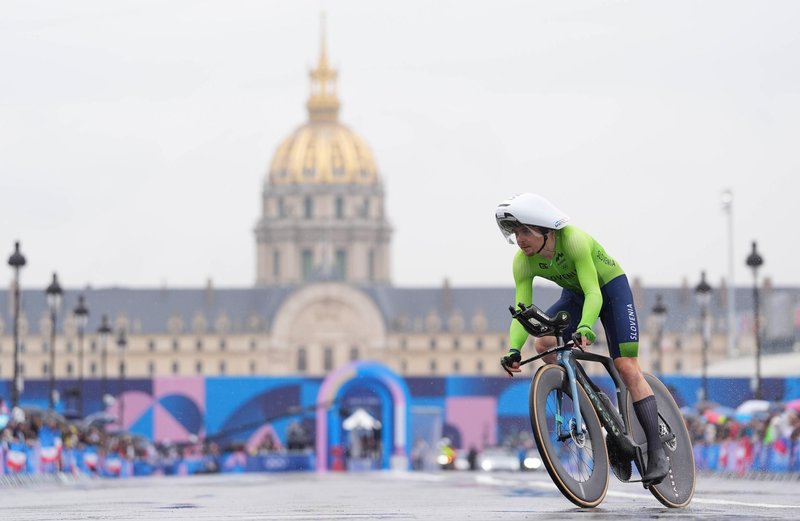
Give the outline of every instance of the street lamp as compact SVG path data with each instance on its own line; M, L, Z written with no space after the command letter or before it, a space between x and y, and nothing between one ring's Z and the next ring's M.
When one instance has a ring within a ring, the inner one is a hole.
M659 374L662 372L663 364L663 352L662 348L663 334L664 327L666 320L667 309L663 302L663 298L661 294L657 294L655 303L652 309L652 311L656 327L655 350L657 358L656 363L654 366L654 371Z
M734 260L733 245L734 241L733 230L733 192L729 189L725 189L721 196L722 209L727 215L728 249L728 278L727 319L727 344L728 356L733 358L737 353L735 322L735 300L736 286L734 278Z
M84 388L83 376L84 362L84 349L83 342L85 330L88 320L89 311L85 304L85 299L83 295L79 295L78 299L78 303L73 311L75 317L78 330L78 383L79 393L78 412L80 417L83 418Z
M13 366L12 407L16 407L23 388L23 379L19 372L20 365L19 360L20 349L19 338L20 293L19 274L21 268L25 266L26 260L20 251L20 244L18 240L15 243L15 250L9 258L8 263L14 270L13 307L13 340L14 344L13 351Z
M102 381L101 396L104 404L106 402L107 390L107 346L108 340L112 332L107 315L103 314L101 319L101 323L97 330L101 343L101 361Z
M760 365L761 359L761 334L760 325L759 294L757 270L763 265L764 261L762 257L757 251L757 246L756 241L752 241L752 250L746 261L746 265L752 269L753 275L754 320L756 349L756 364L755 399L761 399L762 394L761 375L761 369Z
M57 314L61 307L63 292L58 282L56 273L54 271L52 281L46 289L47 303L50 313L51 324L50 353L50 368L49 375L50 379L49 386L49 399L50 409L54 410L57 402L55 383L55 352L56 326Z
M708 398L707 379L708 354L710 330L709 320L709 307L712 289L706 280L705 271L701 272L701 282L696 286L695 291L697 302L701 309L702 325L702 381L699 400L705 400Z
M119 353L119 390L118 394L119 410L119 422L120 430L124 430L124 401L123 396L124 392L125 370L125 360L124 358L127 341L125 330L121 328L118 333L117 342Z

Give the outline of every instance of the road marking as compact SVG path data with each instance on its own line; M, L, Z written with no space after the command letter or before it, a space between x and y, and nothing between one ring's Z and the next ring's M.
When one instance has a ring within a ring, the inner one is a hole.
M769 508L776 509L785 508L800 509L800 505L763 503L757 503L711 498L702 498L694 497L690 503L694 504L739 506L757 508ZM520 486L523 482L507 479L502 479L492 476L476 476L475 480L477 483L495 486ZM652 497L651 494L634 493L617 491L608 491L607 496L630 499L646 499ZM537 489L552 490L558 490L554 484L541 481L528 481L523 484Z

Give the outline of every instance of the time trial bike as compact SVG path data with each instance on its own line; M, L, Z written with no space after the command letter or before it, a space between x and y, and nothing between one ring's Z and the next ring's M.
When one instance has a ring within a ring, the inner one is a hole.
M551 318L534 305L526 306L520 302L519 308L509 307L512 317L520 322L529 334L536 337L555 336L559 341L555 347L522 361L520 366L549 355L556 355L556 363L545 364L537 370L530 385L529 408L532 431L544 464L553 481L565 497L580 507L591 508L601 504L607 492L610 470L622 482L640 482L665 506L673 508L686 507L693 497L696 478L693 450L685 422L675 401L666 386L652 374L644 375L656 398L659 415L659 435L669 462L669 473L658 485L633 478L632 463L642 477L646 468L647 446L645 435L633 409L633 400L610 357L583 351L570 342L563 342L562 334L569 324L569 314L563 310ZM616 387L616 404L590 379L579 361L598 362L606 369Z

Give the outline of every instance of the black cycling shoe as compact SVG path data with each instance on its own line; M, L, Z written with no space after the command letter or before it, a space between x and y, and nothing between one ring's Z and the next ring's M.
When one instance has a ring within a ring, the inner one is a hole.
M663 448L660 448L653 451L648 451L647 466L644 476L642 476L642 481L649 485L656 485L662 482L668 473L669 469L669 462Z

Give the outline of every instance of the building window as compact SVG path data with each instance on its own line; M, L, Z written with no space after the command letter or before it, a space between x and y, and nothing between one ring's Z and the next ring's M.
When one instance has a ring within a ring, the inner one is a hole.
M403 374L407 374L408 370L408 364L406 360L402 360L401 363L401 371Z
M96 353L97 351L97 342L93 340L90 343L90 350L92 353Z
M499 347L501 351L505 351L508 349L505 338L503 337L501 337L499 343Z
M19 349L20 353L25 353L26 347L24 342L20 342Z
M458 338L454 338L453 341L453 348L454 350L458 350L460 347L460 342Z
M72 353L73 351L73 345L71 342L67 342L66 346L66 350L68 353Z
M305 196L304 201L304 217L308 219L313 218L313 200L311 196Z
M173 339L172 342L172 348L173 352L177 352L179 349L179 343L178 339Z
M277 201L278 207L278 216L280 217L284 217L286 216L284 200L282 197L278 197Z
M219 346L220 351L226 351L227 347L226 340L224 339L220 339Z
M251 375L255 375L257 371L257 366L255 361L250 361L249 365L250 373Z
M364 202L362 210L362 217L367 218L369 217L370 211L370 201L368 198L364 200Z
M333 349L327 346L324 350L324 354L323 367L325 371L330 371L333 367Z
M96 362L91 362L90 367L90 375L92 376L96 376L97 372L97 366Z
M431 338L429 343L430 347L431 350L435 350L437 346L436 340L435 338Z
M43 353L47 353L48 351L48 344L47 342L43 342L42 345L42 351Z
M297 350L297 370L300 372L305 372L307 369L307 357L306 350L303 346Z
M277 279L280 275L280 251L276 249L276 250L273 251L273 276Z
M454 360L453 363L453 372L455 373L459 373L460 371L460 361L458 360Z
M200 352L203 348L203 343L202 339L197 339L196 342L196 351Z
M176 361L175 360L172 364L172 373L173 375L177 375L179 372L179 363Z
M197 375L201 375L203 372L203 365L201 361L197 361L196 364L196 373Z
M335 201L336 210L336 218L339 219L343 219L344 217L344 201L342 197L338 196Z
M151 362L148 363L148 372L149 376L154 376L155 374L155 363L151 361Z
M255 339L251 339L250 342L250 350L252 351L256 351L257 349L257 343Z
M226 374L227 367L226 366L226 362L224 361L220 361L219 364L219 374L223 375Z
M66 373L68 376L72 376L73 374L73 364L70 362L69 361L66 365Z
M355 361L359 359L359 351L357 347L351 347L350 351L349 360L351 361Z
M374 250L369 250L368 255L368 278L371 282L375 280L375 257Z
M483 373L483 362L482 360L478 360L476 364L476 372L479 374Z
M343 249L337 249L335 253L335 274L336 278L343 280L347 278L347 252Z
M437 368L437 363L435 359L430 361L430 373L432 374L436 374Z
M483 348L483 342L482 338L478 338L476 341L476 349L478 350L482 350Z
M400 339L400 346L402 350L406 350L407 348L407 340L405 337Z
M155 340L152 340L152 339L148 341L148 349L151 353L156 351L156 344Z
M311 250L306 249L301 252L301 261L302 263L301 268L302 276L303 280L308 280L312 277L313 271L313 255Z
M43 363L42 366L42 374L46 376L47 374L48 376L48 365L47 363Z

